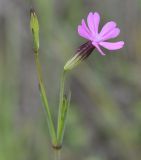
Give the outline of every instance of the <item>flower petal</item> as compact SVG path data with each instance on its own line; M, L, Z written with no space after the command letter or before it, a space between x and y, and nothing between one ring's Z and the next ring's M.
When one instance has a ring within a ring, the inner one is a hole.
M95 46L102 56L105 56L106 55L101 49L97 43L93 42L91 43Z
M116 28L114 29L108 33L104 35L106 36L101 37L101 39L99 40L104 41L109 39L116 38L120 33L120 29L118 28Z
M88 26L91 32L95 35L97 33L95 33L94 20L93 13L91 11L88 15L87 20Z
M104 35L108 33L116 27L116 23L113 21L109 21L111 22L106 23L103 27L100 33L99 34L100 37L106 36Z
M86 33L88 32L84 29L86 28L80 25L78 27L78 32L80 36L89 40L91 40L91 37L89 33Z
M124 42L122 41L118 41L120 42L100 42L99 44L103 47L109 50L116 50L120 49L124 46Z
M84 19L82 19L82 25L87 33L90 34L91 34L91 33L86 24Z
M96 11L94 14L91 12L90 12L87 18L87 22L90 30L94 35L98 34L99 23L100 21L100 16Z
M100 16L98 12L95 12L93 16L94 20L94 24L95 32L98 33L98 31L100 20Z

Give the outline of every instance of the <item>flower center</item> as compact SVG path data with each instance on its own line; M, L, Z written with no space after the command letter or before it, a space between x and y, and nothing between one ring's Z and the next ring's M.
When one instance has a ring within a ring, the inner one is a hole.
M97 34L96 36L95 34L94 42L99 43L101 41L101 37Z

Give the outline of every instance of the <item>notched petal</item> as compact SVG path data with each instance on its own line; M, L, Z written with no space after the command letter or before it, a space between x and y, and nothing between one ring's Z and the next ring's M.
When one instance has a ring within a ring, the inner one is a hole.
M105 41L109 39L116 38L120 33L120 29L118 28L114 28L114 29L109 32L110 33L105 34L105 36L101 37L101 41Z
M106 55L101 49L97 43L93 42L92 43L103 57L104 56Z
M99 25L100 21L100 16L98 12L95 12L93 16L94 20L94 24L95 32L98 34Z
M83 26L79 25L78 28L78 32L80 36L89 40L90 40L90 35L88 34Z
M109 50L117 50L123 48L124 44L124 41L120 41L118 42L100 42L99 44L103 47Z
M109 21L111 22L106 23L103 27L100 33L99 34L101 37L106 36L104 35L108 33L116 27L116 23L113 21Z

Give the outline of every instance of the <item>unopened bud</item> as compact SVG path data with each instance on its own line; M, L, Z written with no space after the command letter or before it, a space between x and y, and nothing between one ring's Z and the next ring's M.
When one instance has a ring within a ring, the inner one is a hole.
M30 26L33 36L34 50L36 52L38 52L39 48L39 24L37 16L33 8L32 10L31 8L30 13Z

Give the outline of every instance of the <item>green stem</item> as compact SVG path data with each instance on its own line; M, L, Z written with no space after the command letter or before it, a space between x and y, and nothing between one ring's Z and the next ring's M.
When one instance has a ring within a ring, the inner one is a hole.
M55 160L60 160L61 158L61 150L54 150L55 158Z
M45 90L45 87L43 82L42 73L41 66L39 60L38 52L34 52L35 63L36 65L37 73L38 77L39 85L40 92L42 99L45 109L45 110L47 114L47 122L49 127L50 137L51 135L53 145L55 145L56 147L57 141L55 130L54 124L52 119L52 115L51 115L49 107L47 98Z
M64 128L64 124L65 122L61 120L62 116L63 108L64 95L65 81L66 75L66 71L63 71L61 82L60 87L60 97L59 108L58 119L57 134L57 141L58 145L62 146L60 145L62 145L63 134Z

